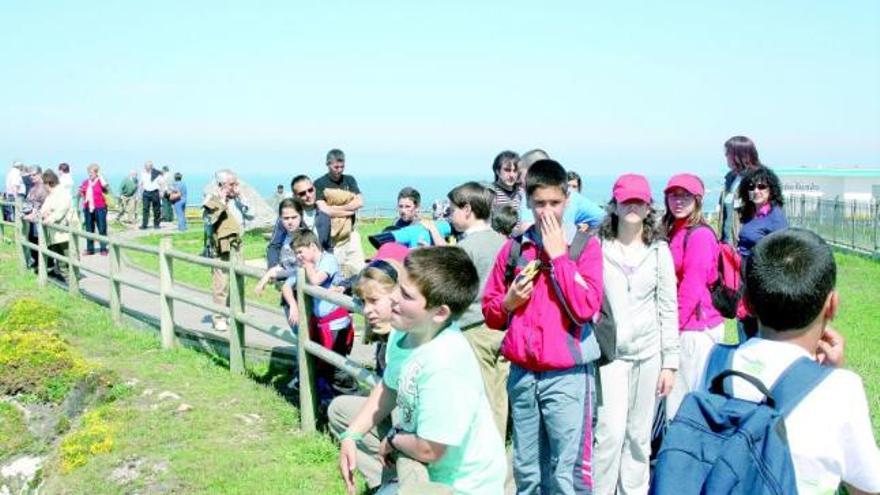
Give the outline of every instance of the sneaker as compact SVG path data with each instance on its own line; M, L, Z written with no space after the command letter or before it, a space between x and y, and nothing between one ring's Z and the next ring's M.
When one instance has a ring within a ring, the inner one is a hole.
M100 251L100 255L103 256L108 256L109 254L109 252L107 251Z
M94 252L84 251L81 254L81 256L90 256L95 254Z
M226 320L227 319L218 319L213 321L213 329L216 331L220 332L224 332L228 330L228 324Z
M141 230L146 230L149 228L145 225L142 225L138 228Z

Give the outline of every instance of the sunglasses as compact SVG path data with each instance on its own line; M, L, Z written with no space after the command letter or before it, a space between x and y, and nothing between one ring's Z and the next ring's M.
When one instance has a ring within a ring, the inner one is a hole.
M301 191L297 191L296 194L299 197L304 197L308 194L315 192L315 187L311 187L309 188Z
M757 184L750 184L749 189L750 191L759 190L766 190L770 187L766 184L761 183Z

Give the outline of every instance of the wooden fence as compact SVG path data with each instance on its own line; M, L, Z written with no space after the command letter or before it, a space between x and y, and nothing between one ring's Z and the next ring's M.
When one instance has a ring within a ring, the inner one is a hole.
M21 216L22 202L20 198L14 202L0 201L4 207L14 207L14 221L0 223L4 239L11 228L21 271L27 271L26 248L38 252L37 269L37 281L40 288L48 284L47 258L68 264L67 288L71 295L80 296L80 279L83 271L105 278L109 286L108 305L113 321L121 323L123 306L122 287L127 286L157 297L160 309L159 324L162 347L167 350L178 345L175 333L174 302L179 301L229 318L229 363L231 372L243 374L245 370L245 330L249 328L274 336L295 345L297 350L301 428L307 432L316 430L316 398L314 367L314 357L348 373L361 382L371 386L378 384L378 377L359 363L325 348L309 339L309 323L313 298L324 300L345 308L352 313L363 314L362 308L350 297L309 284L303 270L299 269L297 276L297 301L301 322L295 335L285 328L263 322L246 312L245 276L259 279L263 274L261 270L244 264L238 251L230 256L230 261L208 258L174 250L171 237L163 237L158 248L83 231L80 225L66 226L33 222L38 230L38 244L28 242L26 233L29 223ZM224 307L210 301L184 293L176 288L174 278L174 262L187 262L210 269L223 270L229 275L229 304ZM121 274L123 249L158 255L159 262L159 287L150 287L128 281ZM109 266L106 272L94 269L82 263L79 258L80 243L83 238L108 244ZM49 250L46 240L49 229L69 233L67 256Z

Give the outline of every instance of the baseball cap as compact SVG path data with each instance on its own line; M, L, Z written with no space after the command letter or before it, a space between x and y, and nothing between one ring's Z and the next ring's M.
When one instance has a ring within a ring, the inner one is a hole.
M613 187L613 197L616 202L620 203L636 199L643 201L650 204L652 201L650 186L647 180L644 176L636 174L624 174L618 178Z
M692 174L684 173L675 175L669 179L669 182L664 190L664 194L669 192L673 188L679 187L687 191L694 196L704 196L704 186L702 180L697 176Z

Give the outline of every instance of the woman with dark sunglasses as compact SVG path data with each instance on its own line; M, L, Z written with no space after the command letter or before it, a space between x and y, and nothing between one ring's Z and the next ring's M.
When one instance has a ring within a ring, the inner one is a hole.
M776 174L767 167L761 166L746 172L739 186L738 195L742 205L739 211L740 226L736 247L742 258L744 266L753 249L763 238L772 233L789 227L783 208L784 201L781 184ZM744 303L740 305L737 315L740 343L757 334L757 319L749 314Z

